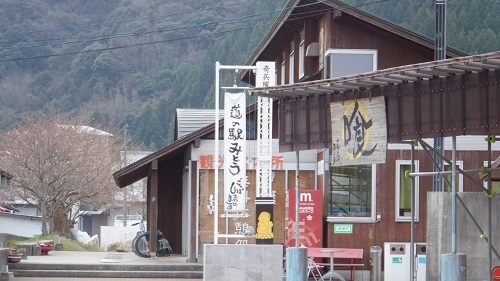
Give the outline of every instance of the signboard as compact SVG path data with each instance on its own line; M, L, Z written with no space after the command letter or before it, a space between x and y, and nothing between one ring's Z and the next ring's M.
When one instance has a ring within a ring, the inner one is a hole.
M331 112L332 136L332 166L359 165L366 164L385 163L387 146L386 110L384 97L377 97L369 99L359 99L354 101L334 102L330 104Z
M323 221L322 217L323 211L323 190L300 190L299 197L299 227L300 231L299 240L300 245L308 247L322 247ZM288 193L289 200L288 215L288 219L287 246L291 247L295 247L296 241L296 226L295 221L296 213L296 190L289 190Z
M230 212L245 210L246 182L246 108L245 93L239 93L235 94L225 93L224 112L224 195L224 210Z
M256 73L256 87L262 87L275 86L276 84L275 80L276 82L275 62L273 61L260 61L255 63L257 68Z
M392 259L392 263L398 263L398 264L402 263L402 257L393 257Z
M352 234L353 232L353 224L335 224L334 227L334 233L337 234Z

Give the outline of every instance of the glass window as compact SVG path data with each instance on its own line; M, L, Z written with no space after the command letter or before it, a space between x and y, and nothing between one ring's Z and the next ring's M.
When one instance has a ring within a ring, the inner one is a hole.
M290 55L289 66L289 84L293 84L294 82L294 53L293 51Z
M463 192L463 175L458 173L458 171L457 170L456 180L456 184L457 192ZM452 174L445 174L445 177L449 180L449 185L446 180L443 179L444 183L444 191L449 192L451 192L452 188L451 186L452 178ZM452 171L452 165L448 165L447 163L444 163L444 170L447 171ZM456 161L456 167L463 169L463 161Z
M357 165L353 166L331 167L331 180L329 198L329 206L328 221L340 222L343 221L366 222L375 222L375 203L376 165Z
M286 71L285 61L284 63L283 61L281 68L281 85L285 85Z
M492 190L496 193L500 193L500 181L492 179ZM488 188L488 178L486 177L483 182L483 186L486 188ZM488 167L488 161L484 161L483 164L486 167ZM498 171L497 172L498 174Z
M325 54L326 59L325 66L325 78L332 78L368 72L377 71L377 57L378 51L369 49L328 49Z
M322 28L320 29L319 38L319 68L320 70L323 69L324 65L323 67L324 49L324 28Z
M304 41L301 41L299 47L299 78L301 78L305 75L304 70L305 51Z
M406 173L411 172L411 160L396 160L396 195L395 199L396 205L396 221L411 221L411 191L412 177L406 177ZM419 217L419 177L415 177L415 198L414 196L415 204L415 221L418 221ZM415 161L415 172L419 172L418 165L418 161Z

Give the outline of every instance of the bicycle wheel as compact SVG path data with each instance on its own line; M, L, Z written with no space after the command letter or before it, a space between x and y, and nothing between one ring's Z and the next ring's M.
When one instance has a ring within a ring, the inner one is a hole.
M133 246L133 249L134 253L140 257L148 258L150 257L149 244L149 233L146 232L137 237L136 236L135 242Z
M142 233L143 232L137 232L136 236L133 239L131 243L131 249L133 253L137 255L136 246L134 245L138 242L136 242L138 238Z

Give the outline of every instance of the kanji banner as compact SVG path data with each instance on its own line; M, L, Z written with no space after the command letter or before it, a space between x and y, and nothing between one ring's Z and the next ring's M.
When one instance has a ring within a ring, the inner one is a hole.
M246 106L245 93L238 93L236 94L226 93L224 105L224 207L225 211L245 211L246 183Z
M376 97L369 99L359 99L354 101L334 102L330 104L331 112L332 138L332 166L358 165L365 164L385 163L386 159L387 140L386 110L384 97Z
M323 218L322 214L323 210L323 190L300 190L299 195L299 245L309 247L322 247L323 222ZM287 246L291 247L295 247L296 235L296 194L296 190L289 190L288 193L289 198L288 217L288 232Z

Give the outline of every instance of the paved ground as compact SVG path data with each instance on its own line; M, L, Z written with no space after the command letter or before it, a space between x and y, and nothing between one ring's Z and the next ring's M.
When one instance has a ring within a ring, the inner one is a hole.
M121 260L116 263L123 264L186 264L186 257L178 255L174 255L167 257L141 258L130 252L84 252L62 251L50 251L49 255L41 256L28 256L26 260L20 261L23 263L35 263L58 264L91 264L114 263L113 259L109 259L110 256L117 255L121 256Z
M118 278L66 278L68 277L62 278L56 278L52 277L48 278L32 277L15 277L13 278L9 278L9 281L49 281L53 280L58 281L89 281L90 279L98 281L128 281L126 280L141 281L165 280L174 281L199 281L204 279L157 279L159 278L153 279L147 279L139 278L141 279L133 278L128 279Z
M82 252L60 251L52 251L46 256L29 256L26 260L22 260L21 263L35 263L58 264L93 264L114 263L123 265L132 264L136 265L147 264L186 264L186 257L175 255L168 257L156 257L152 259L141 258L132 253L102 252ZM109 281L147 281L158 280L160 279L138 278L62 278L18 277L11 277L8 281L48 281L52 280L57 281L86 281L90 280ZM182 281L199 281L203 279L163 279L161 280ZM122 257L119 260L111 258L117 254Z

